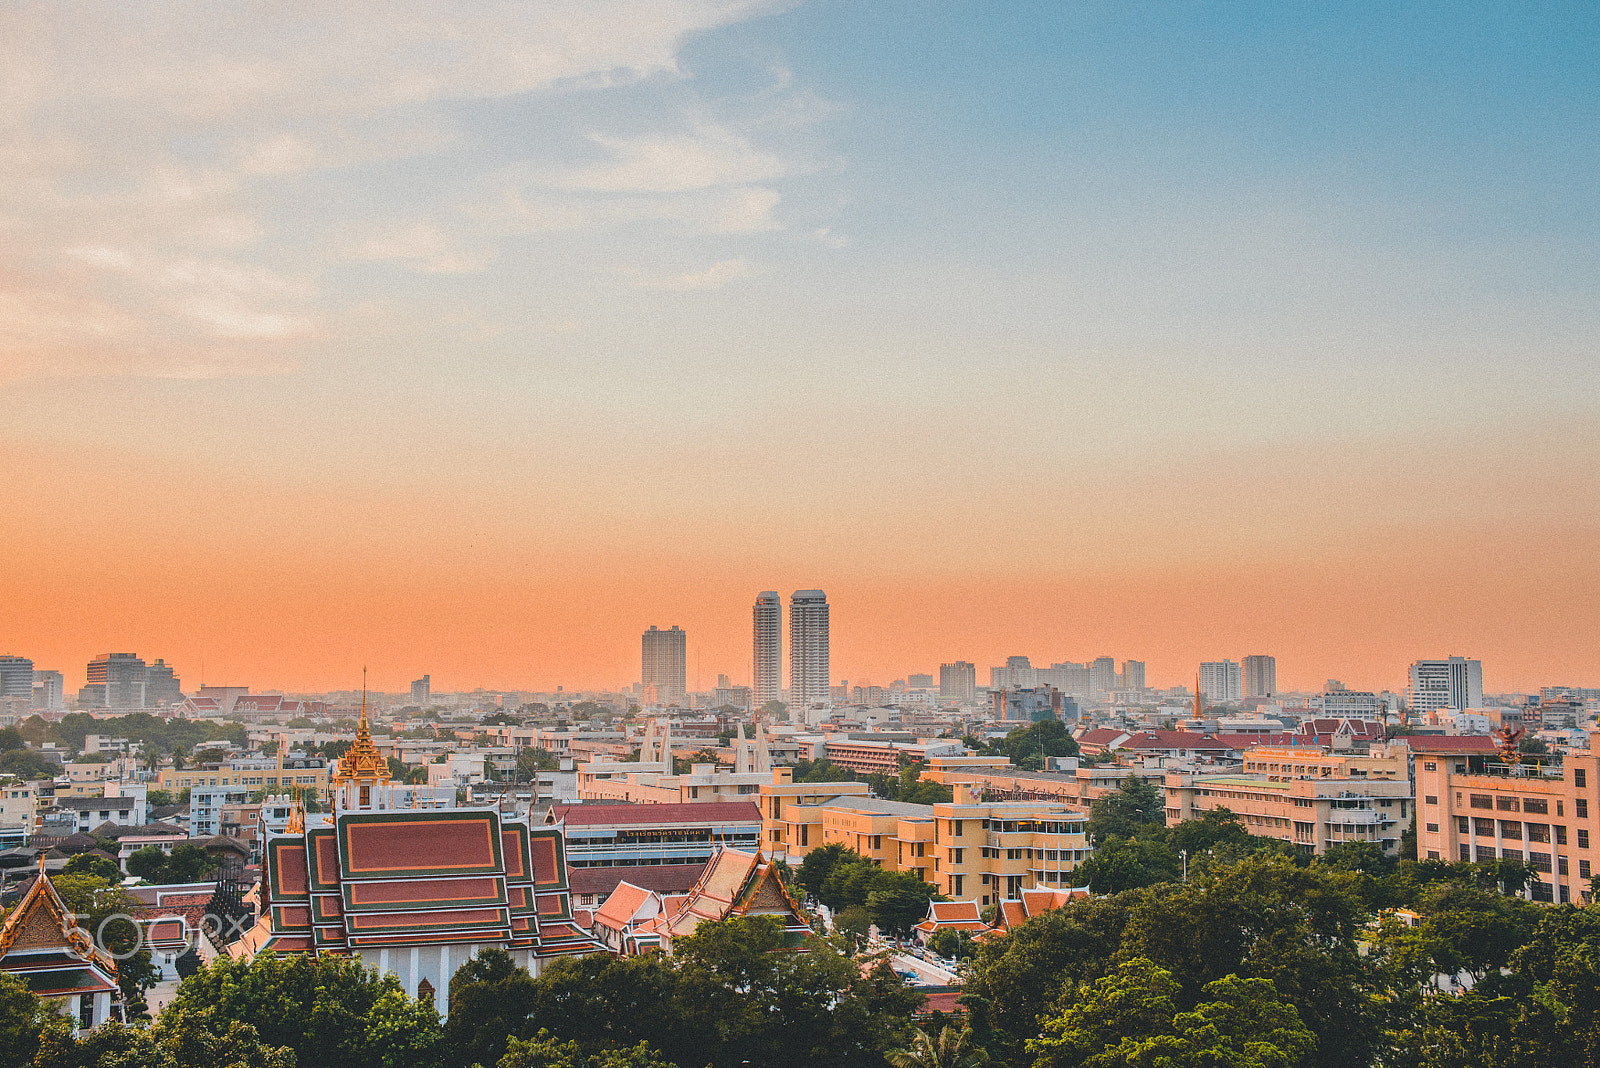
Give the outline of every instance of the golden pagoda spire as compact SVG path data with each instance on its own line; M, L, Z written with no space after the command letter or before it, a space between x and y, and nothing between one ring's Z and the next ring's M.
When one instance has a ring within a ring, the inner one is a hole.
M1200 677L1197 673L1195 680L1194 713L1196 719L1202 718L1203 712L1202 695L1200 685Z
M284 833L293 834L303 834L305 830L305 820L304 803L291 800L289 814Z
M391 778L387 762L378 752L372 740L366 708L366 671L364 667L362 703L355 741L338 760L336 769L331 777L333 785L357 784L360 789L360 807L370 804L371 787L389 782ZM355 803L347 796L346 806Z

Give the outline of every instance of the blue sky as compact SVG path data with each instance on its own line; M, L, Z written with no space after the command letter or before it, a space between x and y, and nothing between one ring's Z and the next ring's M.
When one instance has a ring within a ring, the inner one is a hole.
M202 487L226 486L246 508L372 518L398 559L460 560L459 516L489 516L493 545L537 544L554 559L674 550L650 566L696 568L733 555L756 571L902 575L911 583L959 574L1056 581L1208 566L1249 557L1328 562L1380 541L1474 536L1514 557L1598 526L1600 19L1592 5L740 3L735 0L460 4L411 0L393 4L15 4L0 20L0 446L21 465L57 472L140 471L156 488L117 529L151 531ZM15 531L41 542L100 519L70 494ZM260 551L341 560L359 549L336 538L309 547L287 526ZM201 545L235 536L221 514L197 523ZM1030 502L1020 522L987 513L992 501ZM1492 617L1462 622L1462 641L1493 631Z

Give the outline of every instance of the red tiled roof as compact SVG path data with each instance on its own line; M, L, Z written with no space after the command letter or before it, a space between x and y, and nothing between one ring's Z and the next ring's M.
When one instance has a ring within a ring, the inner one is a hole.
M1128 739L1123 745L1128 748L1170 748L1203 749L1234 748L1231 744L1216 738L1184 731L1169 731L1161 730L1139 732ZM1253 739L1259 736L1247 736Z
M706 868L704 863L693 864L579 867L568 868L570 889L573 894L609 895L623 881L660 893L685 893L692 888Z
M620 930L633 920L653 896L651 891L624 881L609 895L604 903L594 914L595 921L615 930Z
M1087 732L1079 738L1080 744L1106 744L1126 734L1131 733L1122 730L1109 728L1097 728Z
M623 824L644 824L758 822L762 819L759 808L751 801L734 802L701 802L654 804L576 805L559 805L552 808L554 820L564 820L568 826L589 826Z

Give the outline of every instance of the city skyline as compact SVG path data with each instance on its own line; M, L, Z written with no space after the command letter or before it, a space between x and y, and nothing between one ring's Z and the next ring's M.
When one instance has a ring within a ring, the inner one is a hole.
M595 688L629 681L644 627L671 618L695 635L690 677L750 676L750 593L824 586L837 610L831 677L880 681L962 659L986 668L1013 654L1081 662L1110 650L1148 662L1151 685L1191 684L1196 664L1271 648L1283 687L1401 688L1409 661L1456 651L1483 660L1498 691L1599 680L1600 518L1600 211L1593 20L1584 8L854 4L639 0L608 6L396 4L382 20L343 7L219 9L155 0L138 11L23 3L1 11L0 465L8 474L0 645L83 684L83 664L108 648L163 656L183 677L320 691L348 685L362 663L394 690L428 667L443 685Z

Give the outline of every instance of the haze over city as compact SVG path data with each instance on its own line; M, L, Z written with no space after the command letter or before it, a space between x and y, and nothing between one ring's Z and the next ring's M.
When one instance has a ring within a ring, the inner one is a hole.
M1598 683L1597 291L1596 29L1585 8L846 4L655 1L604 6L8 5L0 14L0 461L7 478L0 644L82 683L83 664L110 649L166 658L187 680L303 691L403 686L425 669L442 689L618 688L638 680L638 634L650 624L687 630L690 685L750 679L750 600L758 590L828 590L834 678L881 684L952 661L1141 659L1155 686L1188 684L1199 661L1271 652L1284 689L1399 688L1412 659L1478 657L1495 692Z

